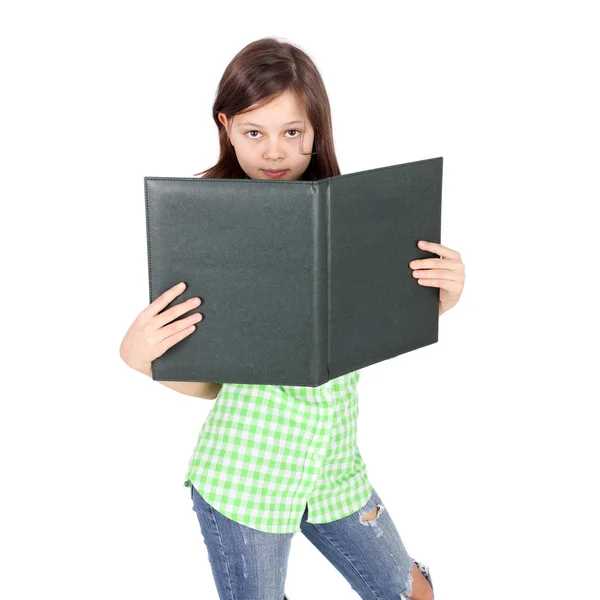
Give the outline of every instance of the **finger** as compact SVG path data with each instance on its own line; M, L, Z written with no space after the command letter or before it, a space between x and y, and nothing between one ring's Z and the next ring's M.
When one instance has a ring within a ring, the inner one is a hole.
M413 271L412 275L416 278L440 278L454 281L461 282L465 280L464 274L457 271L429 269L430 270L418 271Z
M440 244L423 240L419 240L418 245L419 248L435 253L444 258L450 258L455 260L460 259L460 254L456 251Z
M183 302L179 302L167 310L154 317L154 326L158 329L173 321L183 314L195 308L199 307L202 301L197 297L193 297Z
M158 339L160 343L165 339L180 332L180 331L190 327L191 325L195 325L202 319L202 315L198 312L181 319L173 322L165 326L158 330Z
M173 334L167 336L158 344L161 354L161 355L174 345L184 338L189 336L196 330L196 326L186 318L172 325L180 326ZM170 328L165 328L160 331L164 331Z
M147 307L139 315L149 319L155 316L163 310L175 298L185 290L185 285L177 284L164 292L159 296Z
M462 285L455 281L444 279L419 279L418 281L419 285L430 287L438 287L442 289L446 290L452 293L458 293L462 290Z
M409 265L410 268L429 268L440 267L443 269L453 269L457 270L461 269L464 265L463 263L452 259L438 258L425 258L423 259L417 259L410 262Z
M200 321L202 317L199 313L195 313L187 317L173 322L166 326L159 328L155 328L155 319L146 328L146 334L148 338L148 343L152 345L159 345L167 338L184 330Z

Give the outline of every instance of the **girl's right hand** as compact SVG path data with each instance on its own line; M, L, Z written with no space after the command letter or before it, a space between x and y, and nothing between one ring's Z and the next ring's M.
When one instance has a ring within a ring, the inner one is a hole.
M170 302L185 290L185 285L179 289L178 284L166 291L140 313L129 328L122 341L120 348L120 355L127 365L134 369L151 376L151 362L163 354L171 347L192 333L195 328L194 324L202 319L202 313L194 313L183 319L173 322L176 318L201 304L201 299L197 297L191 298L184 302L178 303L165 311L161 312Z

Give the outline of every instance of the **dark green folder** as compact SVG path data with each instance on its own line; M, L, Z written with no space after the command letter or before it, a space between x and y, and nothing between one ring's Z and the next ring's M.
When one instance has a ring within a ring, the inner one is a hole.
M203 303L177 319L199 311L205 317L196 324L196 330L152 362L152 376L154 380L222 382L314 387L347 373L437 342L439 288L419 285L408 263L414 259L438 256L417 247L418 240L441 242L442 156L310 181L144 177L150 302L180 281L187 282L187 288L167 308L198 295Z

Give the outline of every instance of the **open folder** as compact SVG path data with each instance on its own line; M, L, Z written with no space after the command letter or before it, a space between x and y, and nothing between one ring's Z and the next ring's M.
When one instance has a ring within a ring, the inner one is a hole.
M409 265L411 260L438 256L417 247L419 239L440 243L443 157L439 157L309 181L144 177L150 302L182 280L188 285L164 310L198 295L203 303L175 319L181 319L200 311L204 318L195 324L197 329L152 362L153 380L221 382L315 387L349 372L438 342L439 288L419 285Z

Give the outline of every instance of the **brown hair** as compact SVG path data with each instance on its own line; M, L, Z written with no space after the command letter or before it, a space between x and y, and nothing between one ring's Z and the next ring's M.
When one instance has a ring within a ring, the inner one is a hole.
M250 43L237 53L226 68L221 78L213 106L213 118L218 128L220 149L219 161L213 166L194 175L202 175L206 178L249 178L240 166L224 125L218 119L218 112L226 114L229 126L233 116L261 107L287 91L292 92L296 100L304 109L314 130L314 145L310 162L300 180L317 180L341 174L334 149L330 106L324 83L316 66L309 56L297 46L273 37L265 37Z

